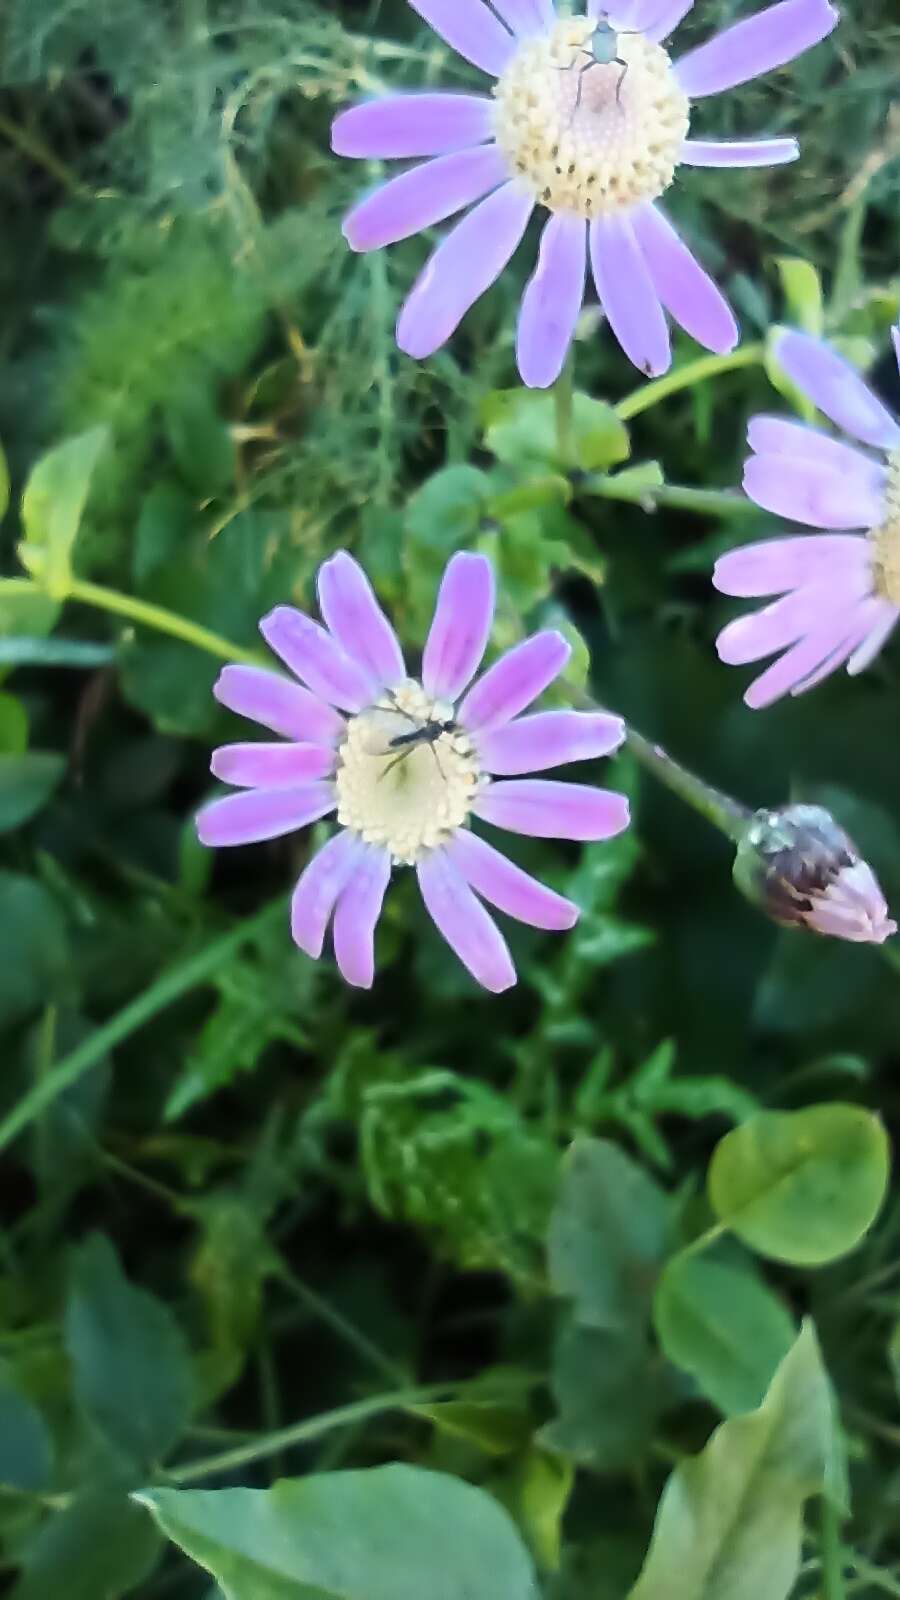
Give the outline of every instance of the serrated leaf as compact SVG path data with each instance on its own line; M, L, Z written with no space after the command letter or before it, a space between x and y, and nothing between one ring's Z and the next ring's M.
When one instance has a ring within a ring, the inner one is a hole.
M781 1302L753 1273L697 1254L681 1253L666 1264L654 1300L654 1324L663 1349L671 1361L694 1377L703 1393L728 1415L758 1407L778 1366L797 1336L793 1320Z
M825 1494L834 1475L835 1431L831 1390L812 1323L806 1323L776 1374L760 1409L722 1423L701 1454L682 1463L670 1477L659 1506L649 1555L628 1600L787 1600L799 1570L803 1507L809 1496Z
M405 1465L392 1465L364 1471L349 1471L281 1481L268 1490L229 1489L218 1491L146 1490L138 1498L152 1512L163 1532L213 1575L231 1600L312 1600L386 1600L486 1600L536 1600L537 1590L532 1562L510 1518L487 1493L456 1478Z
M506 464L518 467L539 465L561 467L555 395L547 392L518 388L506 391L495 391L487 396L482 411L485 423L485 443L488 450ZM572 398L571 439L573 463L580 471L607 470L628 458L630 451L629 432L612 407L577 391Z
M131 1463L145 1469L163 1459L188 1422L193 1381L185 1338L167 1307L148 1292L129 1283L108 1240L96 1233L76 1252L64 1324L66 1346L72 1366L75 1396L82 1409L107 1439Z
M763 1112L726 1135L715 1149L708 1176L709 1200L717 1217L748 1244L770 1258L804 1266L816 1266L846 1254L858 1244L879 1213L886 1192L890 1166L889 1142L881 1120L861 1107L831 1103L795 1112Z
M104 426L98 426L59 445L43 456L33 468L25 488L22 503L22 520L25 538L18 550L23 564L51 598L61 600L67 596L71 579L71 556L86 504L92 476L100 455L109 440L109 430Z

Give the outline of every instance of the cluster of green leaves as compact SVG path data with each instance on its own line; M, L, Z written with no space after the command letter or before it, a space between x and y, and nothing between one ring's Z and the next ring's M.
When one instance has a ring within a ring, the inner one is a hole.
M8 0L0 16L0 440L0 1037L0 1584L17 1600L418 1600L751 1600L900 1592L895 1486L900 1210L885 1195L900 995L893 958L772 930L732 895L722 842L640 778L628 757L585 776L629 791L636 825L618 841L580 853L541 841L510 841L514 857L581 906L579 927L561 939L513 929L519 988L498 1000L478 994L431 929L407 876L397 875L378 936L379 987L361 997L289 944L286 893L316 840L284 841L216 863L196 844L191 815L208 790L208 747L234 728L209 693L223 658L258 658L257 617L278 600L308 604L316 565L341 544L359 554L408 643L422 642L445 559L460 546L488 552L500 577L494 651L546 623L564 628L574 647L562 701L593 693L748 804L820 799L849 827L900 904L896 669L889 652L866 677L754 718L711 646L728 609L707 583L714 555L768 526L736 493L744 422L753 410L798 406L769 352L777 321L828 332L889 393L886 332L897 314L894 65L900 32L889 0L848 0L839 39L773 79L714 102L717 133L798 132L804 162L767 174L697 175L675 197L680 222L734 299L744 327L743 364L700 382L684 342L667 399L642 386L586 313L572 407L513 387L512 328L527 250L439 357L417 366L393 350L395 307L422 261L422 240L371 258L351 257L340 236L341 213L366 176L327 156L331 111L382 86L474 83L400 0ZM685 45L744 11L738 0L709 0L684 23Z

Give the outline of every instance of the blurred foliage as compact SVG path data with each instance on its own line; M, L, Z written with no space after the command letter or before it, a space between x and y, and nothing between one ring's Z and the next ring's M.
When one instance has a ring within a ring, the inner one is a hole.
M472 1596L488 1572L490 1600L656 1600L772 1600L820 1595L829 1542L801 1512L812 1495L842 1518L851 1593L900 1593L897 1448L900 1209L887 1184L884 1126L897 1134L898 958L774 930L733 894L727 846L623 757L586 775L630 792L636 826L607 847L513 841L516 859L580 903L582 922L564 938L511 929L520 985L499 1000L477 992L428 924L408 875L397 875L378 936L378 986L360 995L290 945L285 898L312 845L302 836L215 860L196 844L191 817L209 790L208 747L234 724L212 701L217 637L252 655L260 613L287 597L308 605L317 563L342 545L358 553L412 648L422 643L440 571L454 548L482 548L499 569L498 651L538 624L562 625L576 647L561 699L593 693L752 807L798 796L831 806L900 904L896 647L866 674L757 716L740 705L740 673L719 667L711 641L732 609L708 584L714 556L768 525L752 508L690 494L735 488L749 413L791 404L774 366L762 358L623 418L613 410L637 379L588 310L577 351L573 474L558 456L553 400L516 389L512 331L529 248L435 359L418 366L394 350L395 309L424 259L421 239L369 258L350 255L339 232L346 204L374 176L328 154L334 109L379 87L475 83L401 0L7 0L0 12L0 557L0 1014L4 1067L0 1104L0 1585L17 1600L186 1600ZM736 304L748 344L782 321L828 330L900 409L887 332L898 311L898 21L893 0L848 0L835 39L782 73L697 108L699 132L798 134L803 160L768 172L684 173L671 210ZM748 11L739 0L698 0L680 44ZM685 1505L708 1517L685 1562ZM158 631L159 607L191 625L191 638ZM284 1529L286 1566L270 1571L264 1555ZM742 1496L739 1528L720 1486Z

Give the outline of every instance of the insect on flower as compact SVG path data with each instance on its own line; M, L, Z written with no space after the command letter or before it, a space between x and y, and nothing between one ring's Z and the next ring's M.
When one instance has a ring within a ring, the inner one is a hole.
M354 252L379 250L466 212L431 254L399 314L396 342L407 355L425 360L450 339L471 307L501 275L522 240L536 207L546 211L537 267L525 291L517 326L517 362L525 384L547 388L560 374L582 308L588 271L611 329L629 359L648 376L663 373L672 361L667 313L702 345L718 353L733 349L739 336L736 320L721 292L674 229L660 203L682 167L761 167L795 161L800 149L794 137L720 141L689 136L694 102L732 89L795 59L830 33L839 19L831 0L781 0L679 56L669 55L668 38L691 8L690 0L588 0L586 15L564 15L548 0L408 0L416 12L461 56L495 80L489 94L437 92L394 94L352 107L338 116L331 131L334 152L357 160L422 160L362 199L344 220L344 234Z
M200 840L211 847L241 845L287 835L335 812L340 830L306 865L293 894L291 926L297 946L317 959L331 923L338 966L349 983L369 988L374 978L374 933L392 871L402 865L414 867L426 908L448 944L481 985L497 993L516 982L507 943L483 902L529 925L550 931L571 928L579 908L514 865L473 830L472 820L538 838L606 840L628 826L626 797L594 786L521 776L612 753L625 736L619 717L559 709L520 716L563 671L571 650L559 632L544 630L512 648L473 683L490 636L494 606L494 574L486 557L462 552L453 557L444 573L418 679L409 677L398 640L359 565L341 551L318 571L318 592L325 628L292 607L279 606L260 623L263 636L294 678L256 667L226 666L214 690L220 703L281 735L280 742L234 743L213 752L214 776L242 791L206 805L197 819Z

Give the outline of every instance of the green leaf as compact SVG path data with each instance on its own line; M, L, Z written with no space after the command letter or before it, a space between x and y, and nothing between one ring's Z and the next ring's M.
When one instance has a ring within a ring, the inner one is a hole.
M167 1307L145 1290L133 1287L124 1276L111 1244L96 1233L76 1253L65 1317L65 1341L72 1366L76 1398L87 1415L127 1460L145 1468L159 1462L176 1442L189 1418L192 1384L190 1362L183 1335Z
M98 426L61 444L43 456L34 467L26 485L22 502L22 519L25 538L18 551L23 564L51 598L61 600L67 596L72 574L71 555L81 522L93 473L100 455L109 440L109 430L104 426Z
M0 752L7 756L19 756L27 749L29 726L28 714L24 705L18 697L8 692L0 691Z
M581 1326L572 1321L565 1323L554 1350L551 1384L559 1415L542 1429L538 1440L547 1449L571 1458L575 1463L600 1471L619 1470L636 1462L649 1448L666 1396L664 1372L645 1335L630 1328L610 1331Z
M786 321L814 335L820 337L824 330L824 306L821 280L817 270L813 264L800 258L781 256L774 260L780 276L788 314Z
M889 1177L890 1156L888 1139L882 1123L874 1114L853 1105L829 1104L789 1113L763 1112L726 1135L715 1149L708 1176L709 1199L718 1218L755 1250L771 1258L803 1266L815 1266L844 1255L859 1243L881 1208Z
M66 758L54 752L28 751L18 755L0 755L0 832L10 831L23 825L46 804L61 780L66 766Z
M0 1026L18 1021L65 991L71 980L71 964L63 918L56 902L42 884L23 875L0 872L0 926L3 930L3 958L0 962Z
M456 1478L405 1465L392 1465L365 1471L338 1472L279 1482L268 1490L179 1491L168 1489L147 1490L136 1497L151 1510L163 1531L215 1577L231 1600L396 1600L502 1600L537 1600L533 1564L510 1518L487 1493Z
M750 1410L760 1404L776 1369L797 1336L793 1320L777 1297L752 1273L696 1254L684 1253L672 1258L662 1274L654 1304L654 1321L661 1346L671 1361L694 1377L703 1393L727 1414Z
M53 1459L52 1441L42 1414L32 1402L15 1388L2 1383L0 1387L0 1483L24 1491L36 1492L45 1488L50 1477Z
M156 1530L125 1495L92 1491L76 1498L68 1507L49 1516L24 1554L23 1570L8 1600L115 1600L134 1591L156 1565L160 1544Z
M6 456L1 444L0 446L0 520L1 522L8 508L10 499L10 478Z
M485 423L485 445L503 463L517 467L560 466L555 395L547 392L518 388L505 391L495 391L487 396L482 412ZM628 431L611 406L576 391L573 397L572 418L572 444L575 465L582 471L606 470L628 458L631 449Z
M6 580L0 579L0 638L27 636L44 636L50 633L55 625L60 613L60 603L49 596L35 583L19 578Z
M224 493L234 481L237 457L234 441L230 431L218 412L213 394L200 375L194 374L179 387L168 395L164 408L165 427L171 448L186 483L205 499Z
M550 1280L556 1292L573 1300L577 1322L592 1327L616 1330L640 1324L647 1313L656 1277L668 1248L670 1228L669 1203L660 1187L612 1142L579 1138L572 1146L565 1163L559 1196L552 1216L548 1242Z
M629 1600L787 1600L799 1568L803 1505L810 1496L826 1493L834 1468L835 1437L832 1394L812 1323L807 1322L778 1370L760 1409L727 1421L719 1427L702 1453L679 1466L670 1478L659 1506L650 1552Z

